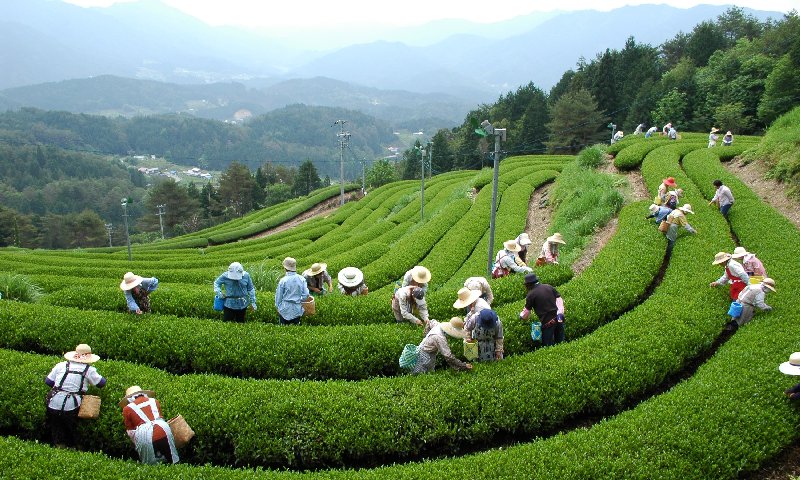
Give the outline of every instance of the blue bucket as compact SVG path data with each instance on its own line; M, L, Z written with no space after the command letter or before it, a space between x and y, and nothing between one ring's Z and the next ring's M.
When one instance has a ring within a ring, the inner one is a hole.
M730 306L728 311L728 315L732 317L736 318L740 317L742 312L743 308L742 304L736 301L733 301Z

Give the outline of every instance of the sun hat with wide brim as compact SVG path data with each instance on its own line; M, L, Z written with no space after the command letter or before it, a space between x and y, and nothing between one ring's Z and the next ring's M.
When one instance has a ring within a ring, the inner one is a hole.
M440 326L443 332L452 337L457 338L462 338L462 339L466 337L466 333L463 328L464 327L464 323L462 319L458 317L452 317L450 321L448 322L441 323Z
M473 304L482 294L481 291L473 290L463 287L457 292L458 298L454 303L453 307L457 309L461 309Z
M800 352L793 352L790 356L788 361L780 364L779 369L782 373L795 376L800 375Z
M311 266L310 271L311 275L316 275L320 274L326 270L327 268L327 264L323 263L315 263Z
M694 214L694 213L690 204L687 203L680 207L677 209L683 212L686 213Z
M711 128L711 133L716 133L720 130L718 128L714 127Z
M240 280L243 278L244 270L242 265L238 262L232 262L228 268L228 272L227 277L233 280Z
M736 258L741 258L745 256L751 254L743 247L736 247L731 255L731 258L738 259Z
M355 267L346 267L339 271L337 277L340 284L346 287L354 287L360 284L363 280L363 272L359 269Z
M430 282L431 278L431 272L426 268L422 266L415 266L411 271L412 279L416 282L423 284Z
M143 394L149 397L154 397L155 393L150 390L143 390L139 385L134 385L126 389L125 396L120 400L119 404L122 408L130 403L130 397L137 394Z
M123 291L127 291L132 289L141 284L143 280L143 277L136 275L131 272L127 272L124 276L122 281L120 287Z
M532 242L529 237L529 236L526 232L522 232L517 238L518 245L525 246L532 244Z
M297 263L295 259L291 257L287 257L283 260L282 264L285 270L290 271L296 271L296 269Z
M91 347L86 344L80 344L76 346L75 350L68 352L64 354L64 358L69 361L90 364L100 360L99 356L91 352Z
M664 178L663 182L665 185L670 186L675 186L676 184L674 177L669 177L665 179Z
M508 240L503 243L505 249L507 250L515 253L521 251L521 246L514 240Z
M776 292L775 283L774 279L767 277L768 278L764 278L761 282L766 287L774 292Z
M651 204L648 208L650 212L654 214L658 212L660 208L659 205L653 204Z
M565 244L566 243L561 234L557 232L547 238L547 241L553 243Z
M715 256L714 260L711 265L716 265L724 263L730 260L732 255L726 252L718 252Z
M732 133L730 130L726 132L726 135L732 135Z

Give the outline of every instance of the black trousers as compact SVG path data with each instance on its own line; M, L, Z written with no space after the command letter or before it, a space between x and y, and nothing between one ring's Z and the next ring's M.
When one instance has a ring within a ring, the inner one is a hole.
M554 322L553 326L546 328L542 328L542 346L550 346L559 343L563 342L565 339L565 335L564 322Z
M75 447L77 444L77 439L78 409L67 411L55 410L48 407L46 411L46 421L51 433L51 441L52 445Z
M245 318L247 309L232 309L224 306L223 311L223 320L226 321L240 322L241 323L245 322Z

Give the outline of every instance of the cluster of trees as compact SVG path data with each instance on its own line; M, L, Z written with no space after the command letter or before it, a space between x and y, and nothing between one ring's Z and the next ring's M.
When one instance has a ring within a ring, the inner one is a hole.
M631 36L621 50L606 50L590 61L581 58L576 69L565 72L559 82L548 93L531 83L499 97L498 102L472 110L462 125L451 130L440 130L433 138L433 172L437 173L454 169L479 167L487 163L487 154L494 146L474 133L475 120L489 119L495 127L506 128L508 138L503 147L508 154L545 153L575 153L585 146L610 140L609 122L630 134L640 124L661 126L668 122L685 131L709 131L712 126L742 134L761 133L776 118L800 103L800 18L795 10L776 21L761 22L733 6L714 21L701 22L688 33L681 33L657 47L638 43ZM414 169L400 165L401 178L413 178ZM413 148L404 154L404 162L418 162Z
M243 164L234 161L222 174L218 186L209 182L199 187L191 182L185 185L168 178L159 181L148 188L133 188L123 183L109 190L100 190L101 182L92 187L88 180L72 179L46 184L45 190L57 192L65 196L52 198L41 191L25 190L18 195L17 210L4 201L0 207L0 246L59 249L102 246L110 243L117 245L126 242L123 211L128 213L129 232L133 243L152 241L160 237L162 224L165 236L173 236L191 232L241 216L253 210L307 195L312 191L331 184L329 178L321 179L312 161L306 160L297 168L263 164L253 173ZM41 200L30 204L28 209L22 203L27 197ZM159 217L159 205L164 205L164 214ZM124 211L121 205L122 198L128 200ZM5 191L0 191L0 197L6 199ZM54 213L62 210L72 211L68 213Z

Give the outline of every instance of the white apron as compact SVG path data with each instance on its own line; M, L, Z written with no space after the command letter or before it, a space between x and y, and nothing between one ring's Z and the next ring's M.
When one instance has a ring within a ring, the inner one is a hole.
M141 462L147 464L156 464L163 461L163 457L157 456L153 446L153 429L156 424L160 426L166 432L173 463L178 463L179 459L172 432L167 422L162 419L157 407L154 399L150 398L148 401L141 404L137 404L132 402L128 404L144 423L140 424L135 430L133 436L133 441ZM150 420L141 408L146 406L150 406L156 420Z

